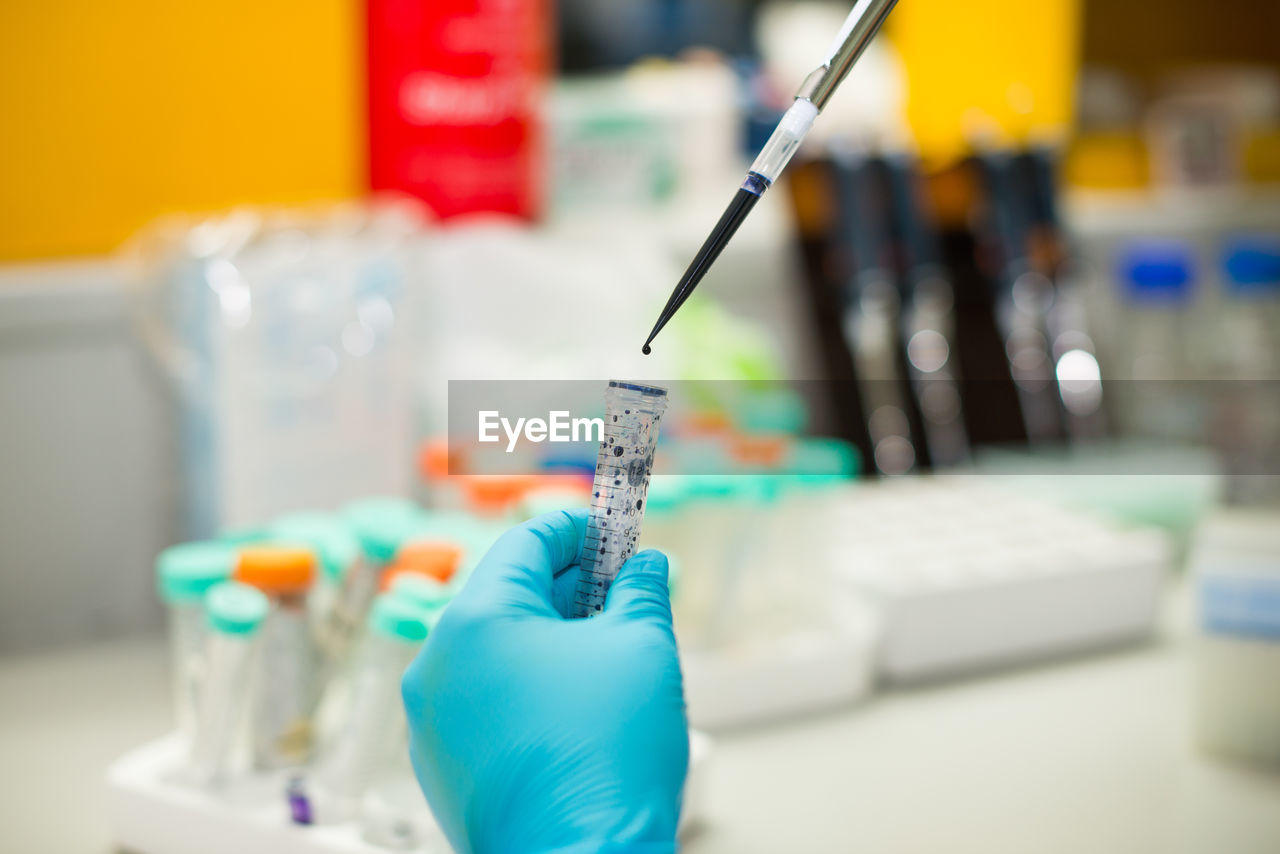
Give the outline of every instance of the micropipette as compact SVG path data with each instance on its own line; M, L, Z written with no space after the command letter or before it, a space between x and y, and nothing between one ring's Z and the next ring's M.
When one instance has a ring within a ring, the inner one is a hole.
M661 388L626 382L610 381L606 393L606 413L593 484L593 496L585 539L579 578L573 597L571 616L576 619L595 615L603 610L608 590L621 567L636 550L661 419L667 404L667 391Z
M645 355L651 352L651 342L687 299L762 195L777 179L811 128L814 121L881 27L898 0L858 0L841 28L824 63L807 76L797 92L794 101L750 168L745 180L678 283L642 348Z

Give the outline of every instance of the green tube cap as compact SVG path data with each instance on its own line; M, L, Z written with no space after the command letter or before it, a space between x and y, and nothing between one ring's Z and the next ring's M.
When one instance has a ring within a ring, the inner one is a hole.
M424 611L395 593L384 593L375 598L370 614L370 629L378 634L398 640L415 643L422 642L428 635L428 620Z
M170 604L200 601L211 587L230 578L234 567L236 553L234 546L221 542L205 541L182 544L164 550L157 559L156 566L158 591L162 599Z
M734 403L734 413L737 424L745 433L764 434L800 434L808 424L809 416L807 404L794 390L785 387L770 385L756 388L747 385Z
M390 591L406 601L420 608L430 610L445 607L454 595L449 586L427 576L415 573L405 573L396 577L392 582Z
M849 479L859 474L861 460L857 449L848 442L828 437L802 437L794 440L783 466L786 472L816 486Z
M263 593L254 587L236 582L223 582L211 588L205 599L205 607L210 629L224 634L246 636L253 634L261 625L269 610L269 601Z
M360 542L342 517L324 512L307 511L287 515L276 520L271 529L274 538L307 546L315 552L326 580L334 584L340 584L346 571L354 564L360 553Z
M374 498L354 502L343 508L342 516L357 539L365 557L377 564L387 564L393 559L401 544L422 530L425 512L410 500L389 498Z

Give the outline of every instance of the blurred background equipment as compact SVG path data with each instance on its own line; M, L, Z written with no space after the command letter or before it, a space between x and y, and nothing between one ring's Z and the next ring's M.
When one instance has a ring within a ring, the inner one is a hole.
M551 60L551 4L545 0L494 3L450 2L407 4L393 0L372 0L367 5L369 187L375 191L399 190L420 197L442 219L474 212L496 212L524 218L536 218L543 205L543 102Z
M0 6L0 105L11 129L0 140L0 742L17 784L2 792L15 849L100 850L117 840L145 854L252 847L236 828L278 850L319 840L334 851L429 850L434 831L402 752L393 678L502 529L537 514L590 503L596 448L546 443L495 454L456 419L487 397L542 417L561 394L596 418L605 379L626 376L670 388L639 544L666 550L691 722L716 732L715 766L698 736L684 850L1032 850L1052 838L1069 850L1275 851L1276 747L1275 564L1280 495L1280 54L1269 0L1145 4L1130 0L903 0L795 151L772 203L756 207L646 358L635 348L723 209L724 194L764 148L853 4L823 0L224 1L180 6L52 0Z
M128 250L135 270L135 300L141 337L156 365L156 373L168 380L179 426L186 532L198 536L255 525L298 506L334 503L365 492L406 492L413 427L411 388L413 278L421 273L414 240L420 222L413 208L388 205L365 208L354 205L310 214L262 216L245 210L195 224L170 221L141 236Z
M1191 563L1197 588L1198 623L1195 696L1197 730L1201 743L1209 749L1229 756L1273 763L1280 757L1280 740L1274 725L1280 714L1280 691L1272 680L1280 653L1280 564L1275 560L1280 553L1273 517L1260 514L1238 515L1210 519L1198 536Z

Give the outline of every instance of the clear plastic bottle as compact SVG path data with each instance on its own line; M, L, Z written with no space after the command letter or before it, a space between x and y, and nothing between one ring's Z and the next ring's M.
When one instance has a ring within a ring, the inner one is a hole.
M1119 282L1124 303L1121 319L1126 333L1114 341L1119 367L1118 378L1136 381L1119 384L1119 390L1128 393L1125 401L1120 401L1121 419L1128 431L1158 437L1183 437L1194 434L1202 415L1199 404L1182 392L1185 380L1198 379L1196 360L1188 357L1189 342L1193 340L1190 314L1197 301L1197 273L1193 248L1181 241L1151 239L1131 242L1119 251Z
M205 624L203 600L209 588L231 577L236 554L230 546L215 542L194 542L172 547L161 553L156 562L157 583L160 595L167 606L172 668L173 706L177 730L186 743L190 744L195 731L196 712L203 671Z
M428 626L424 611L397 595L383 594L376 597L370 612L368 631L359 648L353 667L351 690L347 693L341 726L318 760L308 785L314 819L318 824L347 820L358 812L361 799L379 773L394 760L393 752L403 741L406 723L400 692L401 677L428 635Z
M1227 352L1231 378L1254 379L1273 379L1280 364L1280 239L1261 235L1237 235L1226 241L1221 254L1222 274L1229 303L1220 316L1221 330L1226 332L1219 341L1221 349Z
M262 591L241 583L225 582L212 588L205 599L205 615L208 629L205 645L206 672L197 710L195 734L189 749L183 778L193 785L211 787L224 785L247 766L245 739L250 699L250 688L256 659L258 635L271 605Z
M302 546L262 545L241 549L234 578L261 590L269 598L270 610L261 632L262 663L252 687L250 731L255 769L268 770L298 766L309 760L313 745L313 720L321 685L321 659L310 628L307 600L314 579L316 559L312 551Z

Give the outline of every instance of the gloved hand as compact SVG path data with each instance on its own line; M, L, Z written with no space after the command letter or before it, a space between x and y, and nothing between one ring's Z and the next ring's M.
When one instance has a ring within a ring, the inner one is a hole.
M487 554L443 616L403 680L414 771L438 821L457 852L674 852L675 835L688 759L687 726L681 677L672 628L665 555L648 549L627 561L609 592L604 612L586 621L564 618L578 572L588 513L584 510L548 513L506 533Z

